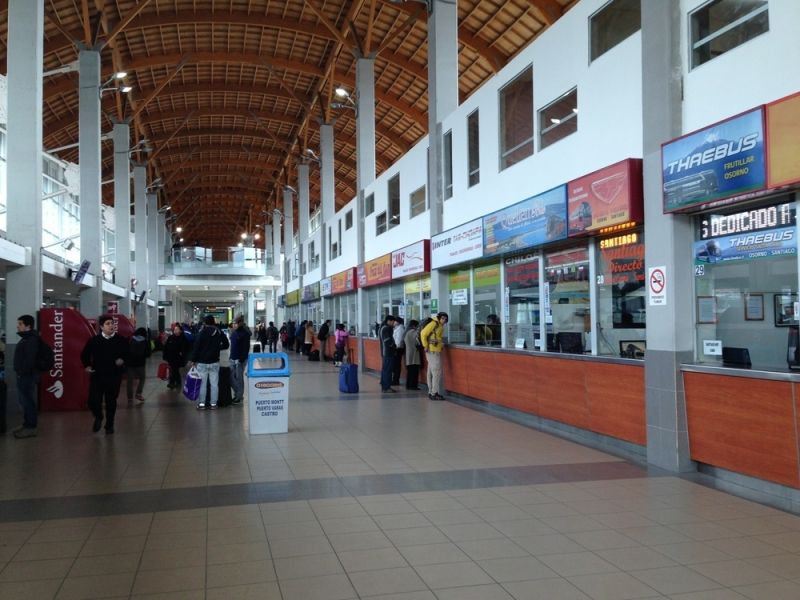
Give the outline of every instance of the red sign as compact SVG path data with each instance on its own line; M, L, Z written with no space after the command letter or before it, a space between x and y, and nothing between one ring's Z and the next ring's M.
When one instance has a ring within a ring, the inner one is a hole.
M107 314L114 315L119 313L119 302L117 301L108 301L107 304Z
M358 287L357 270L355 267L339 273L335 275L331 276L331 293L334 295L350 292L355 290Z
M387 254L358 266L358 286L363 288L390 282L392 278L391 258L392 254Z
M53 349L55 362L53 368L41 374L39 389L40 408L44 411L67 410L84 410L87 406L89 386L89 375L85 371L80 359L80 355L86 343L95 333L88 320L81 314L73 309L59 308L46 308L39 311L40 337Z
M580 235L618 224L632 221L641 222L643 215L642 162L638 159L628 159L597 171L568 183L568 204L569 236Z
M121 336L129 338L133 336L135 331L134 325L126 316L119 314L111 314L114 324L116 333Z

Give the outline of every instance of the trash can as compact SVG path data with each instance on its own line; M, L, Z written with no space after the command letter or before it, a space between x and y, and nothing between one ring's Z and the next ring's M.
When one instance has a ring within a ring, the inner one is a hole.
M248 379L248 410L249 430L250 434L261 434L284 433L288 432L288 420L289 384L290 372L288 354L281 352L276 353L253 353L249 354L247 371Z

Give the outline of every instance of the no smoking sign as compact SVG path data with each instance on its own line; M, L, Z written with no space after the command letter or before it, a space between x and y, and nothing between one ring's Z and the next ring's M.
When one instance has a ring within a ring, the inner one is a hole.
M664 306L667 304L666 295L667 279L665 266L649 267L648 276L648 294L650 306Z

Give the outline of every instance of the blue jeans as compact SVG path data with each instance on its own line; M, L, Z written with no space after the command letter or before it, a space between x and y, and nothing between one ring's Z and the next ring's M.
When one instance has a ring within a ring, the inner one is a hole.
M380 380L382 390L386 390L390 388L392 384L392 377L394 361L394 357L390 354L386 353L383 358L382 363L381 377Z
M243 400L244 390L244 365L246 364L237 360L230 360L231 378L231 384L234 394L234 401L239 401Z
M36 402L36 388L38 377L37 373L28 375L17 375L17 397L19 405L22 409L24 419L23 424L24 428L33 429L37 428L38 418Z
M195 366L201 378L200 397L197 405L203 405L206 395L206 389L207 381L210 388L210 402L211 406L217 406L219 393L219 362L214 363L196 363Z

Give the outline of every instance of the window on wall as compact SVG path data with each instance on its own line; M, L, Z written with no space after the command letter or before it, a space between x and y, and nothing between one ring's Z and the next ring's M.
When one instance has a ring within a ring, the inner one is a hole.
M534 151L533 134L533 98L532 67L528 67L510 83L500 90L499 94L500 144L500 170L511 166L532 155Z
M374 212L374 194L371 193L365 197L365 216L368 216Z
M479 112L476 110L467 117L468 157L468 187L474 186L480 182L479 134Z
M351 208L345 215L345 229L348 230L352 228L353 224L353 212Z
M453 195L453 175L452 152L452 131L447 131L444 136L443 148L444 162L443 170L444 182L444 199L450 199Z
M388 181L388 228L390 229L400 224L400 176L398 173Z
M506 326L506 342L505 347L512 348L539 349L540 329L539 256L538 254L529 253L524 255L509 257L504 260L505 282L508 298L508 322Z
M387 231L387 213L384 211L376 216L376 236L379 236Z
M577 87L562 96L539 111L540 150L577 131L578 127Z
M332 227L328 226L329 254L330 259L336 258L336 252L334 248L334 244L332 236Z
M450 272L448 276L449 290L449 319L448 334L449 342L466 344L470 343L470 305L471 273L469 269Z
M597 256L597 290L598 322L597 354L640 359L644 358L646 331L646 296L644 258L644 241L642 231L636 230L599 240Z
M641 0L612 0L590 17L590 33L591 37L590 48L590 60L593 61L640 29L641 25Z
M696 329L696 349L699 361L735 367L752 367L783 370L800 366L800 353L798 341L798 265L796 253L796 203L794 194L771 199L769 204L759 204L720 211L697 217L695 224L695 241L693 246ZM719 342L715 345L707 343L712 340Z
M502 297L501 292L500 264L493 264L474 268L473 276L473 310L475 318L474 344L493 346L500 344L500 318Z
M410 194L410 217L412 218L423 213L426 208L426 190L425 186L422 186Z
M550 315L546 343L547 351L582 354L587 349L587 342L591 328L588 249L584 247L550 253L545 256L545 278L548 288L550 307Z
M691 15L692 67L699 66L769 30L768 7L768 0L713 0L695 11Z

